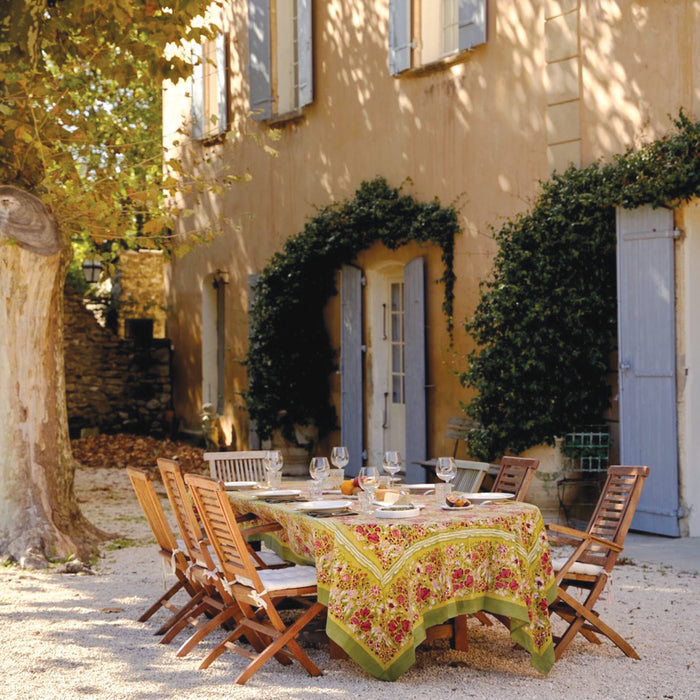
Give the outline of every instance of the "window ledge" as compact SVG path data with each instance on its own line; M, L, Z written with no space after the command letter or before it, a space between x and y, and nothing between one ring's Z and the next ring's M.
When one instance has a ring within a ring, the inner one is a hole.
M404 78L422 77L432 73L443 71L455 65L465 62L475 49L464 49L455 54L451 54L419 66L409 68L392 77L399 79Z
M274 127L301 121L305 116L303 109L297 109L281 114L273 115L264 122L269 126Z

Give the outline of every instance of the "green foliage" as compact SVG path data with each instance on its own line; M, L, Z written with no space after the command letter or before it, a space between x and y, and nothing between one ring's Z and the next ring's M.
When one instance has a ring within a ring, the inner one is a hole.
M343 264L351 263L359 253L379 241L392 251L411 241L436 244L442 249L444 296L443 307L451 333L454 279L453 262L455 234L459 231L455 209L441 207L438 202L421 203L389 186L383 178L361 184L353 199L325 207L307 222L303 231L287 240L282 251L275 254L263 271L255 289L256 295L251 314L251 340L246 362L249 386L246 398L251 419L255 420L259 435L265 440L278 428L288 440L296 442L294 425L315 425L321 438L336 427L337 418L330 400L329 380L337 362L324 322L323 311L329 298L336 293L336 274Z
M16 185L39 196L51 210L65 236L75 241L92 240L103 254L113 247L108 241L128 239L132 246L149 247L159 245L173 218L163 208L167 197L175 191L164 184L161 124L161 83L164 78L176 81L191 75L187 41L213 36L218 29L210 23L193 21L212 3L205 0L115 0L106 4L79 0L10 0L0 18L0 183Z
M494 236L500 247L494 261L493 278L482 284L480 300L472 318L465 324L480 348L470 353L468 369L461 375L462 383L478 390L465 409L481 426L468 441L473 456L490 461L508 449L519 452L541 443L553 443L554 437L570 431L574 426L599 423L611 397L607 378L616 332L615 207L674 206L700 194L700 123L691 123L682 112L675 121L676 132L635 152L629 151L606 164L597 163L582 169L571 168L544 183L532 211L506 223Z

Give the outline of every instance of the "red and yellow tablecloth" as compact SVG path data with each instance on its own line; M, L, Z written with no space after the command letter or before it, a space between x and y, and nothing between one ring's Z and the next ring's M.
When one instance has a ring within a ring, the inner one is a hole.
M555 661L547 605L556 596L550 553L542 516L536 506L524 503L506 502L473 507L463 511L444 511L430 503L417 518L388 520L369 515L317 519L294 510L293 504L270 504L243 493L230 493L230 500L238 512L253 512L266 521L277 521L284 527L273 537L266 535L266 542L287 559L317 566L318 597L328 608L327 634L371 675L384 680L395 680L415 662L415 649L425 638L425 629L459 615L483 610L510 617L512 639L530 652L532 666L546 675Z

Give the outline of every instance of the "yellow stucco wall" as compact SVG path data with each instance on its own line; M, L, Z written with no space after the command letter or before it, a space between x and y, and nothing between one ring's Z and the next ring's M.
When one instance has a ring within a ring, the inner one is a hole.
M460 325L476 306L479 282L488 276L495 248L489 229L528 208L536 195L539 181L570 163L585 165L661 135L672 129L669 117L682 108L691 116L698 114L698 91L692 80L700 67L700 49L694 40L700 7L692 2L630 2L626 0L559 0L488 3L488 40L453 65L391 77L387 68L388 1L334 0L314 3L314 99L298 120L277 124L279 139L273 142L267 129L247 117L247 18L245 1L235 0L226 8L225 26L229 34L232 133L224 143L205 147L181 139L177 149L195 171L221 172L222 163L239 174L249 173L252 181L231 186L223 196L210 190L199 195L194 215L180 222L180 232L212 222L223 224L224 234L172 263L169 273L169 334L175 345L176 409L186 422L195 424L200 402L201 367L199 338L202 279L220 268L230 273L226 294L226 418L241 446L247 441L247 417L239 392L245 388L244 358L247 344L247 275L258 272L287 237L298 232L319 207L352 195L362 181L380 175L419 199L457 205L462 232L456 245L455 349L449 349L440 307L443 288L431 283L441 275L438 250L421 249L427 260L428 370L430 389L428 410L429 450L434 455L449 447L442 434L447 419L468 396L453 374L472 344ZM164 132L168 144L189 114L188 85L165 87ZM388 254L378 247L362 254L359 265L370 265ZM332 300L328 313L330 333L338 341L337 302ZM417 250L398 250L392 258L407 261ZM270 156L253 137L261 137L278 152ZM201 158L211 158L212 165L202 166Z

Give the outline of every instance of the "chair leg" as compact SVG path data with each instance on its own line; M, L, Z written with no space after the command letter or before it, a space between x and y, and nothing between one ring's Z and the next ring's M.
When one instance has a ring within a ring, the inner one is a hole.
M559 588L558 593L558 598L571 609L571 613L554 609L554 611L564 619L571 618L569 626L556 645L555 650L555 659L558 660L575 636L580 633L592 642L601 643L596 637L591 638L594 632L598 632L609 639L629 657L639 660L640 658L632 646L610 627L602 621L596 613L587 606L594 604L602 590L602 586L593 589L584 604L579 601L567 592Z
M312 619L326 607L317 602L302 615L264 650L238 677L235 682L242 685L260 668L272 657L285 646L308 672L312 676L323 675L321 671L301 648L295 638L299 631ZM284 624L280 620L279 624L284 628Z
M166 603L184 586L184 582L181 580L177 580L174 584L157 599L138 619L139 622L145 622L162 607L167 607Z
M193 609L200 601L203 595L202 590L192 596L189 601L178 610L176 610L172 616L162 624L160 628L154 632L154 635L159 636L166 634L168 631L182 619L188 616Z

